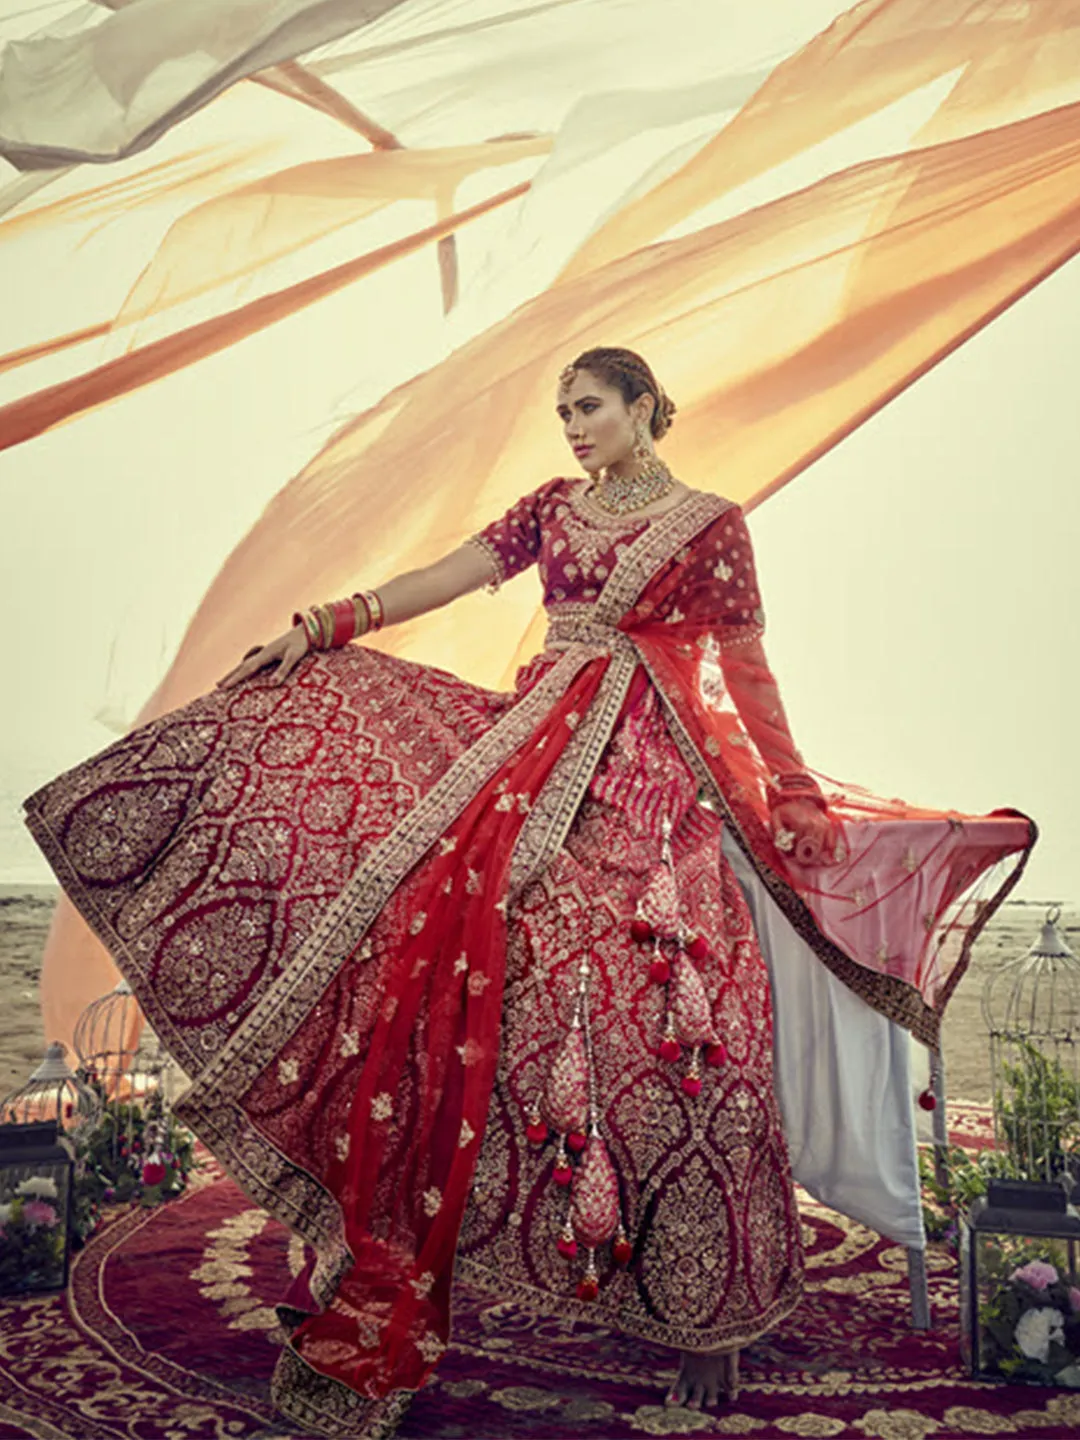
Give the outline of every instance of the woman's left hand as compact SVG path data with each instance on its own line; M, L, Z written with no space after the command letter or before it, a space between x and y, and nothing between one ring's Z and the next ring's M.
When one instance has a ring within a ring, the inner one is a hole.
M803 866L823 866L835 861L835 830L829 816L810 800L793 798L781 802L773 807L771 814L774 845L788 858Z

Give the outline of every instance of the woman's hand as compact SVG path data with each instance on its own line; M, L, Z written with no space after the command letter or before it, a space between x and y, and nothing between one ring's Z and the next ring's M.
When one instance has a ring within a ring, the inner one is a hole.
M793 798L776 804L771 813L774 845L786 856L802 866L820 866L833 863L836 858L836 838L833 825L826 813L810 800Z
M232 688L244 682L257 672L272 665L277 667L273 680L273 684L282 684L308 652L309 645L307 636L302 625L297 625L264 646L252 648L240 663L217 683L217 688L224 689Z

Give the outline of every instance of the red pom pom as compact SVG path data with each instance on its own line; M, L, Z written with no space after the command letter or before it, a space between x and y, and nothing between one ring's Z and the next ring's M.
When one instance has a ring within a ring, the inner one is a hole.
M631 920L630 929L630 933L633 940L638 943L643 943L647 941L651 938L653 933L651 927L647 921L639 917Z
M727 1047L721 1042L717 1042L708 1046L705 1057L707 1064L714 1067L718 1067L722 1066L726 1063L728 1056Z
M921 1092L918 1098L918 1103L923 1110L930 1112L934 1111L937 1107L937 1099L933 1091L929 1088Z
M571 1183L573 1176L573 1170L569 1163L563 1163L555 1166L552 1173L552 1177L555 1182L562 1186L567 1186Z
M557 1248L559 1253L566 1258L571 1259L576 1258L578 1247L576 1240L572 1238L561 1237L557 1243Z
M579 1153L584 1150L587 1143L587 1136L581 1132L571 1132L567 1137L567 1145L569 1149L575 1153Z
M159 1161L148 1160L143 1166L141 1178L144 1185L151 1187L161 1184L165 1180L167 1172L164 1164Z
M577 1295L580 1300L588 1302L594 1301L598 1295L598 1283L596 1279L586 1275L579 1283L577 1289Z
M632 1246L629 1240L624 1237L615 1241L613 1247L613 1257L617 1264L621 1266L628 1265L632 1256Z
M703 936L695 934L686 947L686 951L689 956L696 961L704 960L709 955L709 947Z
M540 1145L544 1143L548 1137L548 1128L546 1124L540 1121L529 1123L526 1127L526 1135L529 1142L535 1145Z
M701 1093L702 1087L702 1083L701 1079L695 1076L687 1075L682 1078L681 1083L682 1090L688 1095L692 1097L696 1097Z
M665 983L670 979L671 971L670 963L665 957L658 955L651 961L649 974L652 981L659 984Z
M678 1041L674 1040L663 1040L659 1048L659 1055L665 1060L670 1062L679 1060L681 1052L681 1047Z

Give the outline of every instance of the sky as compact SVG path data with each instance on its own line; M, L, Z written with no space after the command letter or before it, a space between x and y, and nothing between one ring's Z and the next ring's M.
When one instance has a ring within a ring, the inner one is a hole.
M1080 262L1074 260L958 350L750 516L768 619L767 644L798 744L813 767L888 795L974 812L1012 805L1035 817L1042 835L1019 893L1031 899L1080 900L1080 773L1073 752L1080 707L1080 604L1077 376L1080 372ZM0 883L50 878L18 824L17 801L40 782L109 742L154 688L216 568L279 487L352 409L379 396L380 376L371 368L381 325L399 321L412 274L406 261L360 338L350 329L356 298L341 294L194 370L180 374L0 455L0 612L5 616L5 707L0 725ZM0 253L0 348L79 322L127 289L132 260L90 229L73 251L70 240ZM40 382L69 372L66 361L34 373Z

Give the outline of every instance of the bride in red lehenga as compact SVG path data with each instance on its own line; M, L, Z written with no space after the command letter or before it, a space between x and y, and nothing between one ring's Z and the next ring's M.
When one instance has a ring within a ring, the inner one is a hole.
M213 693L151 723L49 785L28 801L29 822L67 892L122 967L156 1031L193 1080L179 1111L252 1197L309 1241L312 1260L287 1301L294 1327L274 1378L279 1407L310 1430L371 1437L387 1433L448 1345L452 1276L538 1308L585 1316L683 1352L672 1400L701 1406L737 1389L737 1352L797 1306L803 1282L799 1221L773 1080L771 989L747 903L721 842L735 843L789 923L835 974L876 1009L934 1045L942 1005L963 969L971 939L1003 891L961 922L954 903L993 862L1031 844L1026 823L988 839L959 818L820 787L797 755L762 647L763 618L747 529L738 506L677 482L652 449L675 411L643 360L621 349L584 353L559 376L558 415L587 478L550 480L445 560L353 599L304 613L286 634L249 656ZM550 626L545 646L506 695L483 691L444 672L345 643L379 624L406 620L538 564Z

